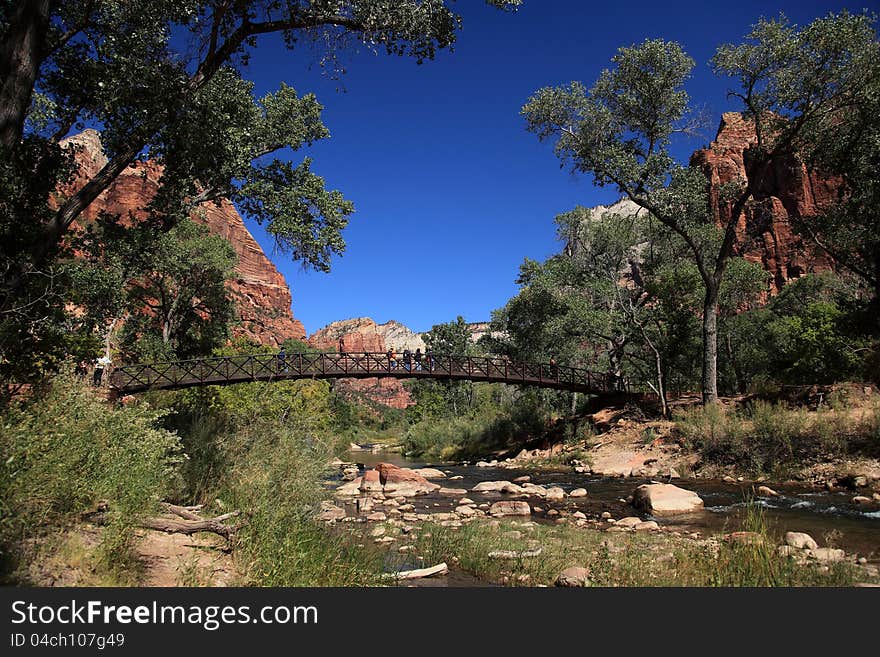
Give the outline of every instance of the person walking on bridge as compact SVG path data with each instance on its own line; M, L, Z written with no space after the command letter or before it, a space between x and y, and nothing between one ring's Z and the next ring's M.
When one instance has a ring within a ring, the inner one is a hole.
M389 369L392 370L396 369L396 353L393 347L389 348L386 355L387 355L389 363Z
M422 371L422 353L420 348L417 348L414 355L415 365L416 371Z
M286 357L286 352L284 346L282 346L277 356L277 360L278 368L279 373L287 373L288 369L287 370Z

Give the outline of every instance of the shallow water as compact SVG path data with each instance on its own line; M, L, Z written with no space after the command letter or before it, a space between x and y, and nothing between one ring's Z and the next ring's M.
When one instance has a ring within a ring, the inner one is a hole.
M829 491L787 483L761 482L778 493L780 497L758 497L752 491L758 485L751 482L732 483L703 479L677 479L670 483L695 492L704 500L705 509L699 513L673 518L652 518L660 524L706 535L741 530L745 508L750 497L763 507L769 531L780 539L786 531L807 532L822 546L843 548L847 553L866 557L869 562L880 563L880 504L861 506L852 503L853 491ZM614 518L640 514L623 500L638 486L651 480L638 478L618 478L579 474L568 469L563 471L491 468L479 468L470 464L424 462L406 458L396 452L372 452L368 450L352 450L342 458L368 469L381 462L412 468L435 467L446 473L448 478L434 481L445 487L471 490L480 481L509 480L529 474L532 483L562 487L567 493L576 488L584 488L589 492L586 498L566 498L558 502L532 501L532 505L541 507L545 512L551 508L583 511L589 517L595 517L608 510ZM412 498L417 511L439 512L452 510L459 497L434 494ZM500 500L500 494L468 492L467 497L478 503ZM536 513L532 518L540 523L544 513Z

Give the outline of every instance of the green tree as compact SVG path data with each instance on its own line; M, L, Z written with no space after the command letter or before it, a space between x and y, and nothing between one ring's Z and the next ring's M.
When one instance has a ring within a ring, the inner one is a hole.
M462 316L457 316L455 321L434 325L423 337L426 346L427 362L433 359L441 362L445 357L460 357L474 354L475 350L467 324ZM438 382L432 381L418 381L411 388L418 405L424 401L426 407L436 408L445 402L445 407L450 409L457 416L460 408L471 407L473 402L474 386L473 382L453 381Z
M714 72L737 80L738 88L729 94L742 100L744 114L753 122L756 138L745 160L747 178L711 193L700 169L677 164L669 148L674 136L692 133L698 125L684 86L695 63L677 43L655 40L620 49L612 61L616 67L603 72L591 90L576 81L566 87L544 88L535 93L521 110L529 129L542 140L554 138L556 154L579 172L591 174L597 185L613 185L624 195L648 211L687 244L704 285L702 383L704 404L717 402L717 325L719 297L725 272L738 244L737 226L742 213L780 158L794 156L822 116L840 111L859 97L853 93L872 78L880 65L880 55L871 16L843 13L816 20L800 30L783 19L758 21L744 44L720 46L712 61Z
M431 350L435 354L441 354L458 356L471 355L475 352L471 338L471 334L467 324L462 316L457 316L456 321L434 325L423 337L427 349Z
M208 229L190 220L183 220L169 231L150 241L150 248L138 252L141 257L136 278L129 285L128 315L123 326L122 343L123 349L141 358L187 358L209 353L229 336L230 324L234 317L234 305L226 287L227 281L232 277L237 259L234 249L224 238L209 233Z
M336 60L358 43L424 61L453 44L462 19L442 0L132 0L5 0L0 8L0 208L0 321L26 325L2 330L11 336L28 331L28 325L64 305L47 292L47 280L78 216L131 164L148 156L164 166L159 188L149 211L167 231L201 205L227 196L267 228L280 250L319 270L328 270L330 258L345 247L340 234L354 208L339 192L328 190L307 159L295 165L282 155L330 135L320 120L321 106L312 95L300 95L283 83L276 91L256 100L243 73L260 36L279 33L289 49L310 43L322 63L341 71ZM74 174L70 149L61 149L58 142L74 127L101 125L107 164L50 201L50 195ZM515 10L521 0L488 0L488 5ZM12 339L3 345L7 361L17 357Z
M820 213L814 216L794 217L796 227L833 258L836 263L859 277L865 284L871 297L876 328L880 328L880 176L876 173L880 167L880 67L875 67L870 78L864 86L853 90L854 100L840 111L826 114L818 121L805 146L808 162L821 171L839 177L842 182L838 198Z

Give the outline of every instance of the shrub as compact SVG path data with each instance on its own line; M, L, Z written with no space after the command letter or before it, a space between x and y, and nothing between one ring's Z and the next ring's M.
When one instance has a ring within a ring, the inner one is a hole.
M69 374L57 376L45 392L26 404L8 409L3 417L2 450L0 457L0 526L5 572L9 574L16 557L27 557L20 551L28 540L53 527L65 526L103 500L107 505L107 527L103 534L101 557L110 568L125 568L130 556L131 527L143 516L153 512L156 505L174 484L181 456L178 435L158 427L161 414L147 404L113 406L99 399L91 388Z

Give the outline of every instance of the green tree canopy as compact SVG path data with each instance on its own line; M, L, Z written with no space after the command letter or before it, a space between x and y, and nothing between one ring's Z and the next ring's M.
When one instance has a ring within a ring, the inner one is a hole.
M800 29L783 18L759 21L742 44L721 46L712 61L714 73L731 78L737 85L729 94L742 100L744 114L754 125L756 140L744 161L747 177L711 194L701 170L676 163L670 149L673 137L692 132L699 123L684 87L695 63L677 43L656 39L620 49L612 59L613 67L603 72L590 90L578 82L537 91L522 109L528 128L542 140L554 139L556 154L575 171L590 174L597 185L614 185L621 193L649 212L683 240L704 284L703 315L703 398L706 403L717 401L717 323L720 288L729 262L739 246L737 228L741 215L780 158L798 153L826 115L835 114L842 123L849 120L848 108L861 98L859 90L880 71L880 51L871 15L843 12L815 20ZM714 228L720 220L720 235Z

